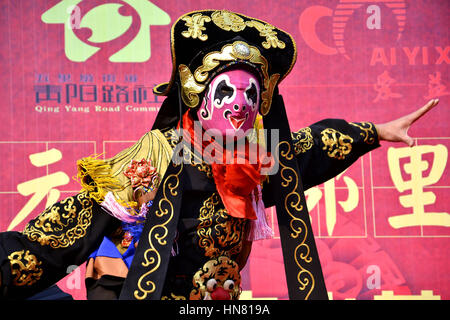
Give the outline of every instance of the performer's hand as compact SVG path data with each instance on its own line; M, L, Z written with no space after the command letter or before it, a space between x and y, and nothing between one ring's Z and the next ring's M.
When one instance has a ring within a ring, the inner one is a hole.
M375 125L377 130L380 141L399 142L403 142L411 147L414 145L414 139L410 137L407 133L412 124L420 118L435 106L439 103L439 99L432 99L425 105L414 112L402 117L392 121L386 123L380 124Z

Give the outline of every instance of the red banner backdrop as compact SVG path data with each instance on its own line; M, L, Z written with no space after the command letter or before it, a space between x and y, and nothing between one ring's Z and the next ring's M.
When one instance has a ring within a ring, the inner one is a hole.
M72 178L76 172L76 159L101 152L108 157L129 146L151 128L163 98L152 95L151 86L169 80L172 68L170 53L170 25L183 13L199 9L228 9L267 21L291 33L298 44L298 62L279 90L284 96L292 129L299 129L324 118L343 118L349 121L370 121L378 123L399 117L426 103L431 98L440 98L440 105L413 126L409 133L416 138L414 147L383 143L382 147L361 159L340 176L307 191L307 199L330 299L450 299L450 288L448 247L450 234L449 173L448 169L450 84L448 74L450 61L448 1L376 0L334 0L300 1L284 0L250 1L100 0L7 0L0 3L1 102L0 181L0 230L19 230L49 204L79 191L80 187ZM243 298L286 299L287 295L280 243L277 237L255 243L249 262L243 272ZM57 284L78 299L84 299L84 267L67 269L68 276ZM273 207L266 210L276 231Z

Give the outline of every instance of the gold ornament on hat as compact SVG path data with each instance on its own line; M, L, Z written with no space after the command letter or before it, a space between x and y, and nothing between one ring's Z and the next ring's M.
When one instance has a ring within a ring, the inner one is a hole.
M231 12L223 10L219 10L221 11L215 11L211 16L213 23L220 28L226 31L232 31L237 32L241 31L245 29L246 25L243 19L239 16Z
M187 26L189 30L186 30L180 33L186 38L190 38L191 37L194 39L198 39L202 41L206 41L208 39L208 35L201 33L207 29L203 26L205 22L210 22L211 20L212 19L208 16L200 14L202 13L198 13L191 16L187 16L182 18L183 21L186 21L185 26Z
M271 47L276 48L284 49L286 45L283 41L279 40L277 36L277 32L273 29L277 29L275 27L269 24L267 24L254 20L250 21L247 21L246 24L247 26L256 28L260 33L260 36L265 37L266 39L267 40L262 42L262 46L266 49L270 49Z
M264 21L226 10L198 10L186 14L179 18L172 29L171 36L171 47L173 68L170 81L159 85L153 88L153 92L157 95L168 95L177 77L179 77L181 85L181 97L185 105L190 108L196 108L200 102L200 96L205 90L209 79L217 72L236 62L248 64L260 69L262 85L260 113L264 116L268 114L271 107L273 93L276 87L290 72L295 64L297 51L294 39L286 32ZM194 41L199 46L186 44L175 50L175 42L184 39L200 39L200 42ZM218 50L213 44L235 40L232 32L243 39L224 45ZM217 29L230 32L229 36ZM279 50L283 50L285 54L280 54ZM191 61L195 57L195 62Z
M247 43L240 41L236 41L238 42L233 43L232 50L234 55L239 59L246 60L250 58L251 51Z

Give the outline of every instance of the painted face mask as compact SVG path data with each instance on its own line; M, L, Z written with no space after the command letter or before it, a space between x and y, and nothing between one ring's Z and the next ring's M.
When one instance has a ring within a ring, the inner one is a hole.
M207 91L200 107L197 113L199 120L205 130L216 129L224 136L233 136L242 137L247 130L252 128L259 109L260 99L260 87L256 76L246 70L238 69L222 72L214 78L209 85Z

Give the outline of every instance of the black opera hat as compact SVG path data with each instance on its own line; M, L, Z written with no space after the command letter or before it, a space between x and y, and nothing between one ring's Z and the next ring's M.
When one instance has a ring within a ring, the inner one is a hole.
M180 87L179 93L185 109L199 107L201 97L211 79L223 69L236 64L243 64L251 67L258 72L262 81L262 87L260 112L264 117L270 110L274 89L291 71L296 61L297 51L295 42L290 34L264 21L226 10L199 10L184 14L173 25L171 29L171 49L173 69L170 81L153 87L153 94L172 97L171 102L165 101L155 122L154 128L161 128L163 123L171 122L180 116L173 114L177 108L173 104L175 88ZM168 104L172 104L169 108Z

